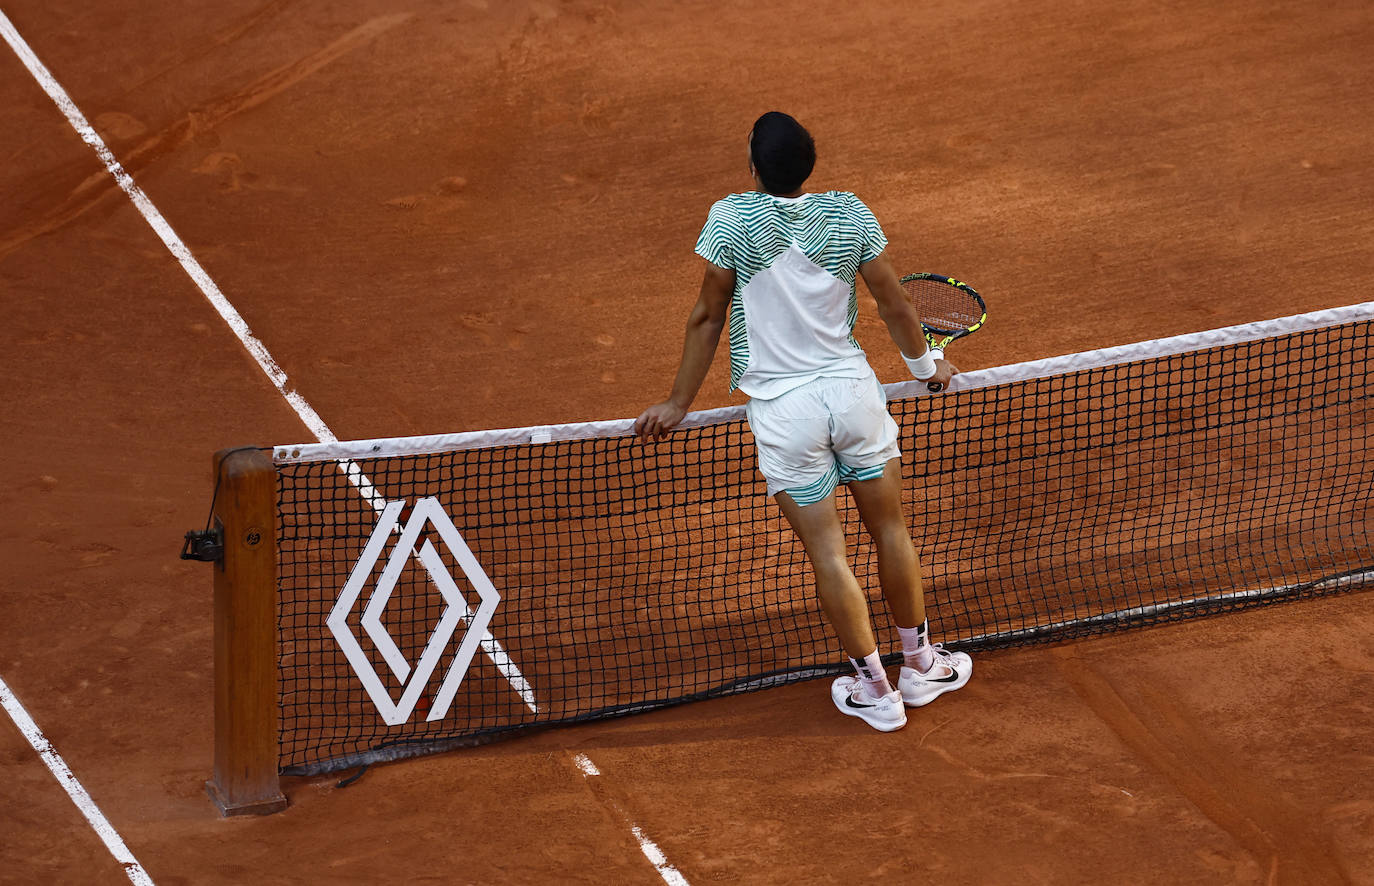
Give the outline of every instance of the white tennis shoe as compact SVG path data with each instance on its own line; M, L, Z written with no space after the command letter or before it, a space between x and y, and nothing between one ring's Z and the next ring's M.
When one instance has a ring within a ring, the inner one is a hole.
M928 704L944 693L960 689L968 682L972 672L972 662L970 656L962 652L950 652L937 643L933 648L935 653L935 660L930 669L924 673L905 666L901 667L897 689L905 706L918 707Z
M907 720L901 693L895 690L880 698L874 698L868 695L863 685L856 675L836 677L831 688L832 700L839 711L847 715L861 718L872 727L883 732L895 731L906 725Z

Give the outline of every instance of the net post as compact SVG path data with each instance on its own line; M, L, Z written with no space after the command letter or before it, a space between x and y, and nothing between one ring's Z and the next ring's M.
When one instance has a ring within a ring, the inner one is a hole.
M269 455L258 448L223 449L215 454L213 464L216 487L214 522L222 537L222 556L214 568L214 684L215 744L213 777L205 787L222 815L269 814L285 809L288 802L280 789L279 777L276 636L277 596L275 511L276 469Z

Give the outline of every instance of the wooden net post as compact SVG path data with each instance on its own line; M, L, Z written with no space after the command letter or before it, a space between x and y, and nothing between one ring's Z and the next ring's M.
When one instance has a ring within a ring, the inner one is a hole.
M277 603L275 516L276 469L269 455L258 449L224 449L214 455L216 486L214 521L222 536L222 556L214 568L214 621L215 744L213 776L206 789L223 815L268 814L282 810L288 805L279 783L276 635Z

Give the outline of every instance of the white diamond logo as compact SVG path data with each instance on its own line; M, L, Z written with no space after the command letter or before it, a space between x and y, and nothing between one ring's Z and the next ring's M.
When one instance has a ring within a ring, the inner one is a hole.
M387 726L408 722L451 638L460 627L467 628L456 654L430 706L427 721L443 719L480 645L531 710L535 710L529 686L487 629L501 598L437 499L431 497L418 499L368 600L361 619L363 629L403 688L400 700L395 702L347 622L378 562L388 539L395 532L405 501L387 502L326 623ZM380 621L404 569L412 557L418 560L447 605L413 668ZM432 526L451 552L481 601L475 611L471 609L442 558L428 539L417 549L415 544L426 526Z

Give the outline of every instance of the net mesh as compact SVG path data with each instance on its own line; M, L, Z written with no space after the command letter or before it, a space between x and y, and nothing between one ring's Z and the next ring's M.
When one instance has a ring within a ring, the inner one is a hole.
M588 720L842 672L845 657L819 612L803 550L764 493L747 424L735 417L646 444L624 435L324 461L279 459L279 647L282 771L303 774L455 746L530 727ZM924 569L932 636L950 647L972 650L1067 638L1374 584L1370 347L1371 321L1362 322L890 403L903 432L906 505ZM878 590L876 559L846 492L836 493L852 542L855 567L885 649L895 649L895 635ZM400 537L418 501L433 497L453 524L428 519L410 547ZM380 531L374 558L364 555L384 501L406 501L393 532ZM465 575L455 531L500 597L495 608L481 606L483 579ZM447 594L420 553L427 543L455 584ZM491 616L477 646L462 650L467 629L484 614ZM339 601L351 578L357 599ZM452 629L434 637L446 612ZM358 674L371 669L372 694Z

